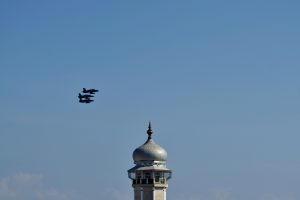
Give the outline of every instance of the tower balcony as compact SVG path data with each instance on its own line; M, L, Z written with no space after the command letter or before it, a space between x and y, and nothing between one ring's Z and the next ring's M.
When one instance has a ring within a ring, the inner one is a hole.
M149 178L145 179L147 178L143 179L136 179L132 180L132 184L135 185L141 185L139 184L146 185L165 185L167 184L167 180L163 178L154 178L156 179Z

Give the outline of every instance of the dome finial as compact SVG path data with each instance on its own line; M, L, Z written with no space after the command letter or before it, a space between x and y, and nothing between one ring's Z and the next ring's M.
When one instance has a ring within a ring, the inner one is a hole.
M149 120L149 124L147 132L148 136L148 140L152 138L152 136L151 136L153 133L151 127L151 123Z

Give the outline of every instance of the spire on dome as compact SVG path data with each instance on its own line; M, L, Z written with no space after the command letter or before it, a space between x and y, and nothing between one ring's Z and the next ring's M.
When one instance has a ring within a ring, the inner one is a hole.
M151 127L151 123L149 120L149 124L147 132L148 136L148 140L152 138L152 136L151 136L153 133Z

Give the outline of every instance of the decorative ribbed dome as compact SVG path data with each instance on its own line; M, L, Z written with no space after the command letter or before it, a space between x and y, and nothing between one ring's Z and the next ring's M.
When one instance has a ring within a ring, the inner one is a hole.
M145 161L166 161L167 159L167 153L164 149L154 142L154 141L151 137L152 134L151 125L149 122L149 127L147 132L148 136L148 140L142 145L133 151L133 158L134 162Z

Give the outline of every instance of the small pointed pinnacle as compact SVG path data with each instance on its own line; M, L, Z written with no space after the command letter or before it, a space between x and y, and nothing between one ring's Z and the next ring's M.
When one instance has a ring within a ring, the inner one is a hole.
M153 133L151 127L151 123L149 120L149 124L147 132L148 136L148 139L151 139L153 137L151 136Z

